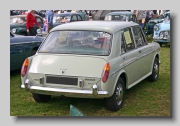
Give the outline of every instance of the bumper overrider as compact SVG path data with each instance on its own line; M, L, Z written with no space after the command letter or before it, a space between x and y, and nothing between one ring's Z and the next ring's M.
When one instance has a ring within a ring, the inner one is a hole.
M51 87L37 86L33 86L31 85L29 80L27 78L25 82L25 83L21 85L21 88L25 89L25 90L33 93L49 95L59 96L64 95L62 96L73 97L80 97L85 98L83 97L88 98L86 97L93 98L107 98L108 96L108 92L106 91L98 91L98 86L95 84L93 85L92 90L83 90L69 89L55 88Z

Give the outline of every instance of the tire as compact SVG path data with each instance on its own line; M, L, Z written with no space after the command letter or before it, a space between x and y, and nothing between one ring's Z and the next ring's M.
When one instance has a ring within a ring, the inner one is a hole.
M50 101L51 97L51 95L44 95L40 94L32 93L33 97L36 102L46 102Z
M32 50L31 55L31 56L36 55L34 54L38 51L36 50Z
M159 76L159 61L157 57L156 57L154 61L153 68L152 69L152 73L148 78L149 81L153 82L158 80Z
M119 79L116 85L114 92L112 96L106 99L106 105L107 109L111 110L112 111L117 111L121 109L123 105L124 101L125 91L125 87L124 82L122 78L119 78Z

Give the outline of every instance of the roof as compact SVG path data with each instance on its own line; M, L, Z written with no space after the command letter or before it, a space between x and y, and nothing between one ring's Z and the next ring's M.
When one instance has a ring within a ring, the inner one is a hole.
M85 30L102 31L112 33L112 34L115 33L120 30L127 27L134 26L138 26L136 25L140 26L138 24L134 22L118 21L119 22L115 21L81 21L77 22L74 22L61 25L55 27L50 31L63 30Z
M107 14L106 16L109 15L133 15L133 13L128 11L115 11L117 12L112 12Z
M10 16L10 18L19 17L26 17L28 15L12 15L14 16ZM34 15L39 17L43 18L42 17L36 14Z
M70 15L77 14L79 13L75 13L67 12L66 13L54 14L54 16L65 16Z

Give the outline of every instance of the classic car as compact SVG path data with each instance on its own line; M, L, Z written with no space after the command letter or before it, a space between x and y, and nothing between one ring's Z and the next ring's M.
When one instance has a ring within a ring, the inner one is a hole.
M170 14L170 11L166 11L166 12L162 14L155 18L151 18L149 22L152 22L156 24L157 23L162 23L163 22L165 17Z
M35 54L42 41L43 41L44 37L29 36L17 35L14 34L10 32L10 71L17 70L17 69L21 69L23 63L26 58L30 56Z
M110 21L108 20L121 21L130 21L137 22L137 20L136 15L131 12L127 11L119 11L115 12L112 12L107 14L104 19L105 20Z
M170 11L168 12L166 12L164 20L162 23L157 23L154 27L154 34L153 38L156 42L160 44L161 47L163 45L161 44L166 44L170 43Z
M53 18L53 27L55 27L62 24L73 22L78 21L82 21L82 17L77 13L66 12L66 13L55 14Z
M17 34L27 36L28 34L27 35L26 24L26 15L18 15L14 16L10 16L10 30L13 34ZM43 18L38 15L35 15L38 23L39 23L42 28L43 28L44 23ZM34 30L36 34L37 28L38 30L38 27L35 23L34 26Z
M118 22L102 21L83 21L81 22L75 22L64 25L60 25L52 29L46 37L35 55L30 57L26 58L22 66L21 73L21 88L32 93L33 98L37 102L46 102L50 100L52 95L59 96L83 98L106 99L106 105L108 110L117 111L122 108L125 96L125 89L129 89L147 77L149 81L157 81L159 76L160 50L160 46L157 42L147 43L147 42L141 27L137 23L122 21Z

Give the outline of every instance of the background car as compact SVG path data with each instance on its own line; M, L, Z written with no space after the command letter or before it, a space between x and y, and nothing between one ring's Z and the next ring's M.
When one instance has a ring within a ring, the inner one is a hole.
M10 30L13 34L17 34L27 36L28 34L26 28L26 15L16 15L14 16L10 16ZM39 23L42 28L43 28L44 23L43 18L38 15L35 15L36 17L37 22ZM37 33L38 26L35 24L34 27L34 32Z
M20 69L24 60L28 57L34 55L39 47L44 38L44 37L29 36L15 35L14 34L10 32L10 71Z
M83 21L81 22L75 22L64 25L60 25L52 29L34 56L26 58L22 67L21 76L21 88L31 92L35 101L38 102L46 102L50 100L52 95L70 97L86 98L105 99L106 107L112 111L117 111L122 108L125 96L125 89L129 89L137 84L141 81L147 78L150 81L157 81L159 76L160 48L159 44L155 42L147 43L144 33L138 23L122 21L117 22L113 21Z
M163 45L161 44L166 44L170 42L170 11L168 12L166 12L164 20L162 23L157 23L154 27L154 33L153 38L156 42L160 44L161 47Z
M72 22L81 21L82 21L82 17L77 13L66 12L66 13L55 14L53 18L53 27L55 27L59 25Z
M137 20L136 15L131 12L127 11L116 11L118 12L113 12L109 13L105 16L104 20L111 21L109 20L118 21L130 21L137 22Z
M151 18L149 22L151 23L151 22L156 24L157 23L162 23L164 20L166 16L170 14L170 11L166 11L166 12L162 14L155 18Z

